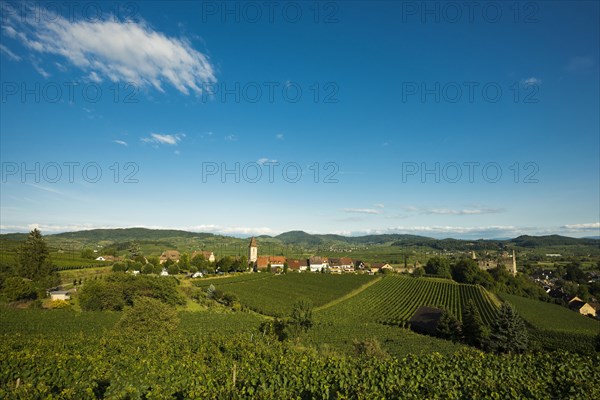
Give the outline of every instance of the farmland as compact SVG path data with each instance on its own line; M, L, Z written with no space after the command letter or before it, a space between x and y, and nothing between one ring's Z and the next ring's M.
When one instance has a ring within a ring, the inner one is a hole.
M347 301L322 312L323 318L330 318L340 320L345 320L349 318L357 318L363 321L372 321L392 325L404 325L410 318L419 306L441 306L447 309L460 319L464 306L469 299L473 299L477 305L485 322L489 324L494 319L496 307L488 292L479 286L458 284L448 280L425 278L408 278L392 276L388 276Z
M517 310L523 318L537 329L559 332L574 333L586 333L592 335L597 334L600 330L600 322L585 317L564 307L558 305L547 303L512 295L505 294L501 294L502 298L514 305Z
M216 280L199 281L201 285L205 287L212 284L218 289L235 294L243 305L259 313L272 316L281 316L289 314L295 301L303 299L311 302L314 307L321 306L352 291L374 279L374 277L367 275L341 275L301 273L290 273L282 275L260 274L248 274L222 281Z
M534 354L501 356L466 350L450 355L433 354L400 358L350 357L330 353L325 355L290 344L248 335L211 335L209 341L206 335L173 335L168 338L156 338L143 341L133 337L124 337L113 331L102 337L69 335L56 335L53 340L37 336L2 335L0 343L0 398L58 398L67 399L130 398L134 399L185 398L219 399L224 398L288 398L292 399L369 398L444 398L453 399L476 398L566 398L593 399L599 396L600 361L599 357L567 354Z
M418 305L442 305L459 314L468 298L474 299L485 317L495 313L495 300L479 286L457 284L443 279L389 276L306 274L244 274L232 276L197 280L196 285L203 290L212 285L224 291L237 294L244 305L275 314L284 313L288 305L312 292L313 301L322 307L314 310L314 326L293 340L280 343L257 329L268 318L252 312L234 312L223 306L204 311L180 311L177 333L166 337L121 335L114 325L124 316L123 312L20 309L3 306L0 310L0 398L65 398L76 399L99 398L271 398L285 396L291 398L484 398L497 395L503 398L518 398L525 392L531 398L594 398L599 395L600 359L596 356L556 353L501 356L483 353L453 342L417 334L397 326L404 323ZM375 338L381 345L383 356L356 355L356 343Z

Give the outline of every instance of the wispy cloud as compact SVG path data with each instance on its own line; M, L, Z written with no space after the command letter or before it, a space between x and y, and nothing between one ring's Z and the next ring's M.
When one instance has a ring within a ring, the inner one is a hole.
M381 210L376 209L360 208L346 208L341 211L343 211L347 213L352 213L371 214L380 214Z
M569 72L574 73L586 73L591 72L595 64L595 62L593 58L589 56L578 56L570 59L567 64L565 69Z
M173 38L153 29L144 22L125 21L121 22L112 17L103 21L73 20L65 19L59 15L52 19L38 19L20 18L18 12L11 12L9 4L4 6L10 9L5 14L3 29L7 36L18 40L35 54L51 54L64 57L66 61L84 71L91 80L106 78L114 82L132 82L139 86L151 86L160 91L164 91L162 86L166 82L185 94L193 93L200 94L204 84L216 82L215 72L207 56L193 48L187 38ZM38 67L40 72L45 70Z
M560 228L565 229L571 231L596 231L600 230L600 222L596 222L594 223L590 223L570 224L564 225Z
M225 136L225 140L228 141L232 142L233 141L237 141L238 139L236 135L232 134Z
M280 134L282 133L276 135L276 139L281 140L285 139L284 138L284 134Z
M2 44L0 44L0 53L3 53L7 55L11 60L16 61L20 61L21 59L21 57L13 53L12 51Z
M538 86L542 84L542 80L538 78L534 77L528 77L530 78L523 79L519 82L523 85L527 86L532 85L536 85Z
M277 161L276 159L262 158L261 158L257 160L257 162L258 164L263 165L267 163L277 163Z
M120 145L124 146L128 146L128 143L124 141L120 140L114 140L113 142Z
M151 133L149 137L142 138L141 141L147 143L151 143L157 145L163 144L166 145L177 145L185 136L185 134L173 134L175 135L167 134L163 134Z
M385 208L385 205L381 203L377 203L373 205L376 207L379 208Z
M66 194L57 189L49 187L31 183L24 183L27 185L36 188L36 189L51 193L62 195Z
M404 211L425 215L457 215L461 216L466 215L474 215L493 214L502 213L507 210L500 208L481 208L459 209L437 208L421 208L413 206L404 207Z

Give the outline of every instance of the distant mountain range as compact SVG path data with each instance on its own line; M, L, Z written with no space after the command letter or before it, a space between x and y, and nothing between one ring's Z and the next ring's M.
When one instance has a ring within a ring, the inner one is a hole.
M288 245L308 247L317 247L341 245L380 245L403 246L425 246L435 248L465 248L465 246L475 246L479 248L495 248L505 246L516 246L530 248L583 245L600 247L600 238L574 238L557 235L537 236L524 235L510 239L495 239L489 240L437 239L423 236L404 234L388 234L357 236L345 236L333 234L310 234L303 231L290 231L275 236L261 235L256 238L271 242L278 242L284 245ZM142 228L123 228L121 229L98 229L54 234L46 236L54 240L74 240L83 242L94 243L104 241L119 242L168 240L176 238L207 240L217 240L221 237L225 240L245 241L247 240L209 233L202 233L177 230L162 230ZM0 239L13 240L22 240L28 235L25 233L0 234Z

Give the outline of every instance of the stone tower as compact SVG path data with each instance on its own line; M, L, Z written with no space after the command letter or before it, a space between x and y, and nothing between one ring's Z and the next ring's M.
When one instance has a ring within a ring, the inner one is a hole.
M255 263L257 260L258 251L256 239L252 237L249 245L248 256L248 262L251 263Z
M517 272L516 259L515 251L513 249L512 256L512 265L511 272L513 276L516 276Z

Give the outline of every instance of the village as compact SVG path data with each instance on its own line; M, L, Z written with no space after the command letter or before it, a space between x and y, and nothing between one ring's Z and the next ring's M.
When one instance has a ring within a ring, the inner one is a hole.
M158 264L153 272L161 276L177 275L186 270L188 278L200 278L210 273L219 274L250 271L256 273L265 272L277 274L292 272L303 272L341 274L384 274L391 273L414 274L425 274L424 267L419 261L402 265L393 265L387 262L369 262L348 257L328 257L320 255L313 255L306 258L296 258L279 255L259 255L259 246L256 238L252 237L249 242L246 256L228 257L236 264L229 267L221 266L213 251L194 251L188 254L172 249L163 251L158 258ZM570 294L562 287L563 283L556 271L536 269L527 277L542 288L555 302L583 315L595 318L600 317L600 305L596 302L585 302L578 295ZM467 257L474 261L480 269L488 271L498 267L504 268L513 276L517 276L517 256L514 250L512 252L502 251L497 254L485 251L478 254L474 251L458 254ZM120 258L106 255L97 257L97 261L119 262ZM600 280L600 274L593 274L581 278L591 283ZM142 270L128 269L129 273L140 274ZM142 264L148 264L149 260L143 257ZM182 265L191 263L193 267L187 268Z

